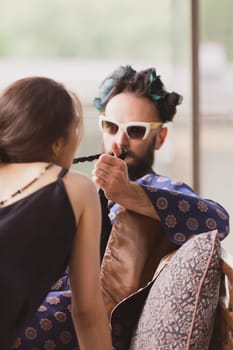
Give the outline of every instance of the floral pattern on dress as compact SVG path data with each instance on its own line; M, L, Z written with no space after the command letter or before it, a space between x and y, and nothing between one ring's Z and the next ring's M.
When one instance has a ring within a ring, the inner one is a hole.
M18 350L79 350L79 348L73 324L70 309L71 311L71 293L68 275L64 275L53 287L39 308L32 321L25 327L19 333L11 349Z

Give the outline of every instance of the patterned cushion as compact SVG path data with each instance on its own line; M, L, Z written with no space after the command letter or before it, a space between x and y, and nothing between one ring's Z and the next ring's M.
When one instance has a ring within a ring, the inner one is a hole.
M134 331L131 343L130 350L158 350L187 349L191 350L208 349L218 300L220 279L220 244L217 238L217 231L211 231L196 236L185 243L174 255L169 263L162 271L152 286L149 293L136 328Z

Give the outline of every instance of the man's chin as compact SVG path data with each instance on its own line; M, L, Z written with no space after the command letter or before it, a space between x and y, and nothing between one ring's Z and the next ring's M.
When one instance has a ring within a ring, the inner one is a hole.
M124 160L125 160L125 161L127 165L127 166L134 165L135 161L134 157L127 154Z

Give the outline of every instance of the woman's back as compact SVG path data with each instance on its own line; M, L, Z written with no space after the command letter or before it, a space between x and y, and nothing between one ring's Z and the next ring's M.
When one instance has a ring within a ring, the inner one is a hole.
M73 240L76 230L76 223L73 211L65 189L63 180L66 170L62 169L56 180L42 187L11 204L0 208L0 274L2 282L0 292L0 304L1 312L4 318L0 320L0 343L3 347L5 340L12 336L21 324L30 319L51 286L61 275L67 267Z
M64 172L59 174L61 168L70 169L82 132L82 106L76 94L66 89L62 84L45 77L28 77L12 83L4 90L0 92L0 279L1 283L0 294L0 350L8 350L14 339L14 332L28 321L42 301L51 286L60 276L68 265L72 292L71 313L81 349L111 349L111 342L109 326L100 286L100 258L99 254L100 232L100 207L96 187L86 175L69 171L64 177Z

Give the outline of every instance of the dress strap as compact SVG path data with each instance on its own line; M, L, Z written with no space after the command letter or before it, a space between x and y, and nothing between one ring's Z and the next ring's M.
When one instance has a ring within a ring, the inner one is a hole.
M67 168L62 168L58 175L58 178L63 178L65 176L69 169Z

